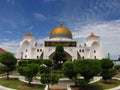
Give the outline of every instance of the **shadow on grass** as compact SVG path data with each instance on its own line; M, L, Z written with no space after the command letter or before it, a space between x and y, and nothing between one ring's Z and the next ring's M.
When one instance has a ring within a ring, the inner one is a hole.
M79 85L78 87L74 86L71 86L72 90L103 90L103 88L101 86L92 84L87 84L89 85Z

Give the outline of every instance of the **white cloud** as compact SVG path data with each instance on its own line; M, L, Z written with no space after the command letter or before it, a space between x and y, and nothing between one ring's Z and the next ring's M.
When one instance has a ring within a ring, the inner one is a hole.
M30 31L33 30L34 26L31 26L27 28L26 31Z
M40 38L36 40L39 45L44 44L44 40L46 40L50 37L43 37L45 38Z
M14 32L10 31L3 31L8 34L12 34Z
M8 2L6 3L15 4L15 0L5 0Z
M106 21L101 22L97 23L99 22L90 23L84 26L82 26L80 27L79 23L76 24L73 29L75 29L71 31L73 31L73 35L74 39L78 40L80 39L81 41L81 38L85 38L84 39L92 32L93 32L97 35L101 37L100 40L102 42L105 53L107 56L107 53L111 53L111 55L113 55L117 57L120 53L120 40L119 42L120 36L120 20L113 20L115 21L110 21L106 22ZM82 40L81 42L83 42Z
M15 54L16 56L17 52L17 51L19 47L20 42L18 41L4 41L0 43L0 47L10 52Z
M33 15L36 19L41 20L47 20L49 18L44 15L40 13L33 13Z

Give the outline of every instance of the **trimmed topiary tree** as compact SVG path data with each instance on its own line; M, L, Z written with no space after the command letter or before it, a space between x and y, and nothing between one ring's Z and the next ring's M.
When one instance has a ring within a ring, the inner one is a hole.
M27 60L20 60L22 61L18 61L18 66L27 66L28 62Z
M74 77L76 77L77 73L75 72L73 67L74 65L74 63L69 61L67 61L63 64L62 68L64 75L71 79Z
M40 66L40 71L39 69L41 75L42 74L47 74L51 73L51 71L49 67L45 66Z
M15 70L17 61L15 57L14 57L12 53L6 52L0 55L0 62L4 67L5 68L1 67L0 69L2 69L2 72L6 72L7 74L7 79L9 79L9 72Z
M119 73L120 69L120 65L115 65L114 67Z
M46 59L42 60L42 63L46 65L48 67L52 67L53 65L52 60L51 60Z
M28 86L30 86L32 81L33 77L36 76L37 72L38 74L38 66L39 68L38 64L32 63L30 64L26 65L28 66L18 67L18 71L19 73L27 78L29 83L28 82Z
M106 83L108 81L106 80L112 79L112 78L116 73L114 69L103 69L101 74L103 79L103 81L104 79Z
M104 81L105 79L105 83L106 82L111 79L112 79L112 78L116 73L117 72L113 69L114 63L112 62L113 61L107 58L106 59L102 59L101 62L100 60L102 69L101 75L103 79Z
M51 84L52 85L57 84L59 79L57 75L53 74L42 74L41 79L40 78L41 83L46 84L48 85L48 90L50 90L49 86Z
M99 61L98 60L90 59L86 59L84 60L76 60L74 63L74 69L76 72L77 73L84 77L84 80L88 83L90 80L91 78L92 80L93 76L98 75L101 71L101 65Z
M56 49L53 57L54 67L56 69L61 69L62 68L62 64L66 61L66 53L64 51L63 45L59 44L56 46Z
M102 69L109 69L113 67L114 65L113 61L108 58L107 58L100 60Z

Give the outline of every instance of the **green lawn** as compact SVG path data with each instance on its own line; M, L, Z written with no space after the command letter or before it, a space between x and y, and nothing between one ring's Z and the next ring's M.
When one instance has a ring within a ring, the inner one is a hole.
M1 78L3 79L0 79L0 85L1 85L11 88L19 90L44 90L45 86L35 85L30 86L32 87L28 87L26 83L22 82L17 79L12 79L6 80L5 78Z
M115 79L113 79L111 80L106 83L102 80L99 80L101 81L94 83L101 86L102 87L104 88L102 89L107 89L116 87L120 85L120 81Z
M116 87L120 85L120 81L115 79L111 79L113 80L109 80L106 84L103 80L101 80L95 83L86 85L81 85L77 87L73 86L71 86L72 88L72 90L103 90L112 88Z
M96 84L97 85L93 84L89 84L87 85L81 85L77 87L75 86L71 86L71 89L74 90L102 90L104 89L100 86Z

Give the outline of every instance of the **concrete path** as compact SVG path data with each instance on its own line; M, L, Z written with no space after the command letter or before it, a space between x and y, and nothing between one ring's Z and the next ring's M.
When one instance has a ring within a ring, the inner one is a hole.
M5 87L0 85L0 90L15 90L17 89L13 89Z
M114 88L108 89L105 90L120 90L120 85ZM120 80L120 78L112 78L115 79Z

